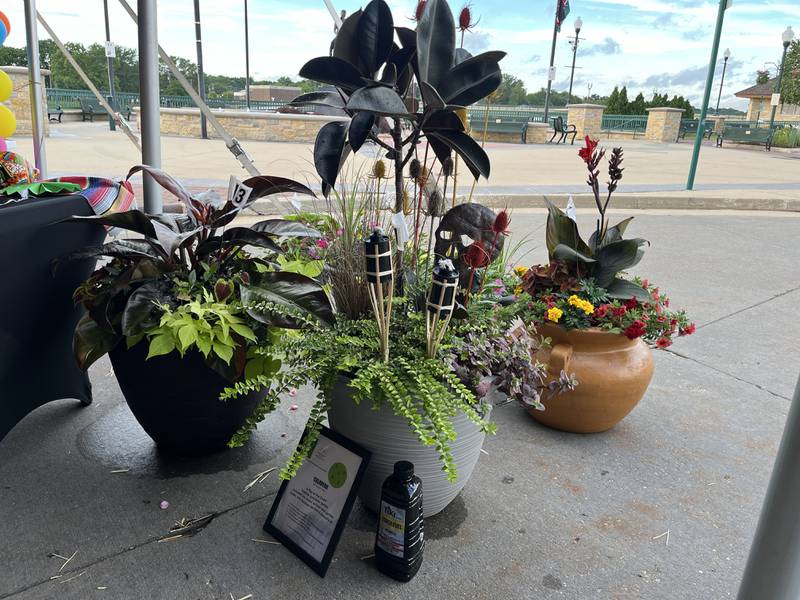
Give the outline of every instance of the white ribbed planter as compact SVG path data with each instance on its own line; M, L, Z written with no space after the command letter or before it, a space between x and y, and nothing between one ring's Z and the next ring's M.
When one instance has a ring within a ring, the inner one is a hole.
M416 474L423 482L423 510L426 517L439 513L455 498L468 481L479 458L485 435L475 424L460 413L453 419L458 438L450 444L459 480L451 484L442 468L442 463L434 447L421 445L405 419L395 415L389 407L373 410L370 402L354 403L346 380L339 380L331 395L331 407L328 412L329 424L332 429L368 449L372 455L358 494L363 503L377 513L382 483L392 472L394 463L401 460L408 460L414 464Z

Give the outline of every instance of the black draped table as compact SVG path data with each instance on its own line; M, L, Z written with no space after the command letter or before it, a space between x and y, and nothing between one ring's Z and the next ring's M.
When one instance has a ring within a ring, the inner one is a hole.
M54 400L69 398L76 399L87 405L92 402L90 381L78 367L72 353L72 333L83 309L74 307L72 292L95 268L95 260L72 261L62 264L53 276L50 262L85 246L103 243L106 233L102 226L89 223L58 223L71 215L93 215L93 210L80 194L26 200L0 206L0 440L25 416L40 406Z

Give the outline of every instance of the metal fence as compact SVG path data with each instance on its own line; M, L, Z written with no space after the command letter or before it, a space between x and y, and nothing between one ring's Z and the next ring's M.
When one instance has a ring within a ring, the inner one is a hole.
M535 107L529 108L490 106L488 114L488 119L490 123L495 122L510 122L514 123L537 122L541 123L544 122L544 109ZM480 126L487 120L486 106L482 105L474 105L467 108L469 118L473 127ZM554 118L560 116L566 119L568 110L549 110L549 118Z
M601 130L611 132L632 132L634 136L638 133L645 133L647 126L647 115L622 115L604 114L602 119Z

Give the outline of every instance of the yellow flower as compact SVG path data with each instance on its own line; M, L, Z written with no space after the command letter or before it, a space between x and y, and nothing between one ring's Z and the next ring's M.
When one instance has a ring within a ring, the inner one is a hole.
M547 318L551 321L557 323L563 314L562 310L556 307L553 307L547 310Z
M569 305L573 306L581 310L586 314L592 314L596 308L591 303L578 297L578 296L574 294L568 298Z
M517 285L514 289L514 293L515 295L519 295L522 293L523 289L521 285Z
M522 266L521 265L514 268L514 272L520 277L524 277L528 270L529 270L528 267Z

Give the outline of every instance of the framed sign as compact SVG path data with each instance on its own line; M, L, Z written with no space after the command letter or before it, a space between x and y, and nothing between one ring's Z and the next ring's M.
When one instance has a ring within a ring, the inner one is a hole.
M370 456L369 451L324 426L315 447L293 478L283 482L274 501L263 528L300 558L320 576L325 576L349 515Z

